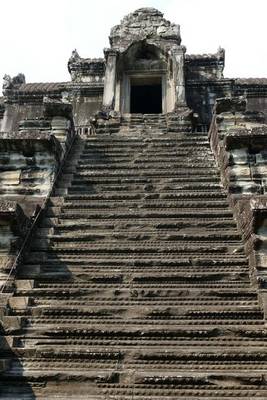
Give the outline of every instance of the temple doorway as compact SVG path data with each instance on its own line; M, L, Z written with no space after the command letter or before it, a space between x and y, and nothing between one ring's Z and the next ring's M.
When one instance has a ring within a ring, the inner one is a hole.
M153 114L162 113L162 81L161 77L154 77L147 79L142 78L136 79L131 79L130 98L130 113Z

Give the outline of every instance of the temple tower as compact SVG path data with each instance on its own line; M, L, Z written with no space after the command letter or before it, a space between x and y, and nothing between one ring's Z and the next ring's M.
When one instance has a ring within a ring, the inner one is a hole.
M121 24L112 28L110 36L110 48L104 50L106 62L105 81L104 85L103 108L107 111L114 110L123 114L128 113L166 113L175 111L177 107L186 106L184 65L185 53L186 49L181 44L180 29L179 25L173 24L163 18L163 14L154 8L141 8L123 18Z

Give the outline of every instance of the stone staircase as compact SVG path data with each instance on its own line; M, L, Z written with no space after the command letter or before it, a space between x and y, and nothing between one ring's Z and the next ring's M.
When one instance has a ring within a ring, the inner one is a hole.
M1 399L28 399L151 400L266 399L267 335L256 289L252 282L241 239L223 190L206 135L197 133L186 133L158 135L154 132L166 133L164 118L159 116L150 132L144 119L135 116L124 123L119 134L94 136L77 141L22 266L18 273L15 292L8 315L5 319L6 351L2 354ZM140 136L140 128L145 134Z
M166 115L162 114L126 114L122 116L121 127L120 132L123 133L136 135L145 134L163 134L167 133L167 120Z

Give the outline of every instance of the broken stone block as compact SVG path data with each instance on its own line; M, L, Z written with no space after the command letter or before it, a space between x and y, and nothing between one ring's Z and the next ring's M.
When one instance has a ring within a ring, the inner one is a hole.
M229 152L230 153L229 160L232 164L239 165L248 164L248 149L246 148L243 148L239 149L234 149Z

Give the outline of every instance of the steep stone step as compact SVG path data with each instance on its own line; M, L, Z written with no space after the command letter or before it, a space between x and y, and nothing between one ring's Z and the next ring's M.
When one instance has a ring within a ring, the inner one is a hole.
M172 183L164 182L160 184L148 178L129 178L121 177L113 178L115 177L105 178L101 176L98 178L101 186L95 187L95 178L85 180L85 179L79 181L73 182L71 186L69 186L65 195L78 194L87 194L94 193L102 188L106 191L113 192L115 191L120 192L134 192L134 186L139 192L141 188L141 185L145 185L144 193L152 193L157 192L161 189L166 190L176 191L176 193L182 193L185 191L193 191L196 193L206 191L206 193L213 192L216 187L220 189L220 184L210 182L209 183L205 177L203 182L198 182L199 179L192 180L192 178L187 180L186 178L179 182ZM217 178L214 180L217 182Z
M143 199L147 198L148 193L144 192L140 192L140 189L135 191L130 191L125 188L125 193L118 193L114 187L114 192L101 190L100 193L94 193L86 195L87 194L68 195L63 198L59 197L50 198L49 205L67 204L71 202L86 202L88 205L88 202L99 200L106 201L118 201L125 200L129 201ZM226 194L222 192L206 192L208 191L200 192L198 191L193 193L190 191L186 191L186 190L181 193L177 193L176 191L166 190L160 190L160 193L154 192L156 191L150 192L154 199L175 200L180 200L187 199L191 201L200 201L211 200L215 199L215 201L221 200L225 200L228 205Z
M117 202L111 201L95 201L91 200L84 202L86 201L65 202L62 207L62 211L76 209L85 209L89 210L100 209L115 209L119 210L125 208L130 209L134 207L137 209L167 209L171 208L172 209L176 207L180 209L196 208L213 209L229 209L229 205L224 201L215 200L211 201L204 199L204 201L176 201L165 199L164 201L158 200L151 200L151 198L136 201L132 201L128 200L127 202L119 200Z
M81 230L86 229L106 229L110 230L117 229L123 230L126 229L131 231L135 229L158 229L169 230L192 229L202 230L205 229L223 229L236 228L236 225L232 217L216 218L217 219L211 218L200 219L196 221L193 221L181 218L172 218L168 220L168 218L148 219L145 223L141 220L121 219L119 222L114 220L89 220L85 218L79 218L75 220L66 217L62 218L53 218L47 217L42 220L40 226L41 228L60 227L68 229L75 229L80 228Z
M86 217L86 219L90 218L97 217L97 219L105 218L114 219L125 219L134 218L153 219L158 218L162 219L181 218L199 218L197 219L210 218L218 219L225 218L232 218L232 214L231 210L217 209L205 209L201 210L197 208L195 208L180 210L175 208L171 209L161 209L149 211L143 210L130 209L126 210L122 210L118 209L113 211L107 210L96 211L91 209L90 210L82 209L76 210L62 209L59 207L50 207L47 211L47 217L55 217L57 216L62 218L66 217L73 218L81 218Z
M126 122L122 128L126 134L93 136L80 143L64 170L25 257L23 266L18 270L15 291L4 327L6 335L12 338L11 363L0 380L2 394L10 381L22 386L25 380L53 385L61 379L73 388L86 388L83 399L104 400L95 395L95 387L103 389L104 396L124 400L133 398L143 400L160 400L164 398L204 399L265 398L265 387L261 384L267 361L267 357L262 350L267 342L263 314L240 237L215 166L206 135L190 134L164 134L163 123L156 117L136 116L136 121ZM150 125L157 134L148 134ZM26 305L20 299L28 299Z
M91 191L93 195L96 192L111 192L116 193L121 192L134 193L142 191L144 195L148 193L157 193L159 194L168 191L175 192L178 196L182 193L188 194L188 198L190 198L190 193L197 195L199 192L212 193L217 189L221 189L221 185L218 183L217 176L211 177L204 176L202 177L197 176L195 177L184 177L179 180L171 178L162 180L160 179L142 178L138 177L134 178L117 177L117 178L112 177L108 178L99 177L99 184L97 184L95 178L93 177L86 181L91 185ZM73 182L73 188L68 184L68 189L83 188L80 192L77 191L76 195L86 195L84 188L80 183L84 183L84 179L77 183ZM90 189L89 185L86 189Z

